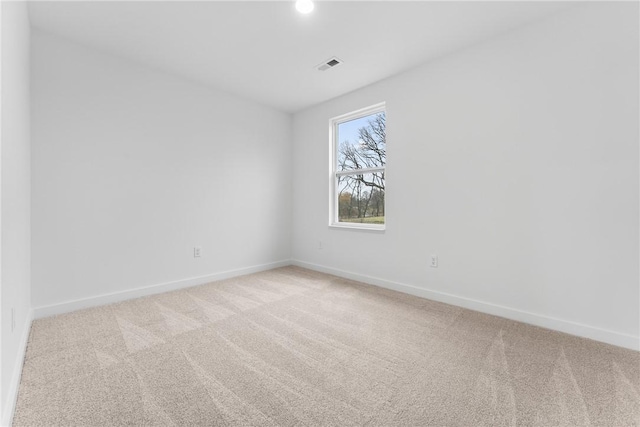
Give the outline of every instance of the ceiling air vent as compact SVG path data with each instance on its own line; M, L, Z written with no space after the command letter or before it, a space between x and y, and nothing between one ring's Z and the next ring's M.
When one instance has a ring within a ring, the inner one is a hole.
M325 71L329 69L337 66L343 63L342 62L342 61L336 57L332 57L326 61L316 67L319 71Z

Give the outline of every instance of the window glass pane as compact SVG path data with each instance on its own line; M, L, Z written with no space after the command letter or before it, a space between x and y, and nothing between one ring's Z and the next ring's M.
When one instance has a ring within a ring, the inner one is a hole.
M380 112L342 123L337 126L336 145L336 170L340 171L380 167L384 167L386 162L386 116L384 112Z
M385 224L385 181L384 172L376 172L372 173L337 176L338 221L349 223Z

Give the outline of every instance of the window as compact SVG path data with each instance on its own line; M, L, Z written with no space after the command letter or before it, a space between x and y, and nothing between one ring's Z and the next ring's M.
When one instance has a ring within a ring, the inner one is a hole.
M385 178L386 156L386 116L384 103L383 103L334 118L330 121L331 127L331 201L330 226L379 230L385 229Z

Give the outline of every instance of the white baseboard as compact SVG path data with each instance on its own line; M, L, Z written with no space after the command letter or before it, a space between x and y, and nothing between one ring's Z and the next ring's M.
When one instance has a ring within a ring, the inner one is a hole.
M574 322L555 318L511 308L503 306L419 287L337 269L298 260L291 260L293 265L350 279L420 297L510 319L525 323L550 329L634 350L640 350L640 337L617 332Z
M145 296L199 285L215 281L289 265L293 265L350 279L432 300L437 301L542 327L610 344L635 350L640 350L640 337L635 336L579 323L538 314L455 295L414 286L324 266L299 260L283 260L276 262L259 265L192 278L118 292L46 306L37 307L33 309L32 317L36 319Z
M28 341L34 314L33 310L29 310L25 324L19 344L18 352L12 374L2 416L2 426L10 426L12 422L16 406L20 382Z
M137 288L129 290L105 294L87 298L74 300L46 306L37 307L33 309L34 313L34 318L38 319L55 315L92 307L99 306L122 301L165 292L191 287L238 276L254 273L275 268L291 265L291 260L283 260L281 261L264 264L202 276Z

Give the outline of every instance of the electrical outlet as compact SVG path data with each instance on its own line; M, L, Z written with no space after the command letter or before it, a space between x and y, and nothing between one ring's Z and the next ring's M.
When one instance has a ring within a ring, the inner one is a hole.
M319 240L318 243L318 248L319 250L323 249L323 244L322 240Z
M194 247L193 255L195 259L196 258L201 257L201 251L202 251L201 247L197 246L198 247Z
M434 254L435 255L431 255L431 260L430 267L433 268L437 268L438 266L438 256Z
M14 332L15 328L15 308L12 308L11 311L11 332Z

